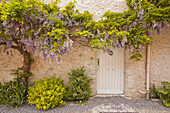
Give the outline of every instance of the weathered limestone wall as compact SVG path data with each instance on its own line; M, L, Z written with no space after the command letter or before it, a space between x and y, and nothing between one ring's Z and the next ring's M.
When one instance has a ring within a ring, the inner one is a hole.
M152 37L156 39L153 42L153 43L150 48L151 48L150 59L150 87L151 87L153 83L157 86L155 87L161 87L161 83L162 81L166 81L170 82L170 31L170 27L166 29L159 35L157 35L155 31L152 35ZM143 56L144 57L142 61L129 60L131 55L130 52L126 51L125 52L125 90L124 94L127 96L134 97L145 97L145 95L141 93L140 92L140 91L144 92L146 87L146 64L146 49L142 52Z
M95 65L96 57L96 53L91 53L91 51L89 48L85 47L81 47L78 45L74 45L73 52L71 53L67 56L66 54L61 57L61 61L58 65L57 62L54 58L54 60L50 65L49 63L50 59L48 59L44 61L43 60L39 55L37 56L33 56L34 60L34 61L31 67L31 72L32 72L34 76L30 77L31 81L35 80L36 79L38 80L43 78L44 77L49 77L55 75L53 74L57 74L54 76L61 76L61 77L64 81L65 84L68 85L68 74L70 71L70 69L74 69L79 68L83 66L85 66L86 71L85 74L91 77L94 80L91 82L92 94L93 95L97 94L96 93L96 63Z
M90 13L94 14L94 18L95 20L99 20L102 15L107 11L122 12L128 9L127 5L126 4L126 0L76 0L77 3L76 8L80 10L80 12L86 11L87 9ZM72 2L74 2L74 0L61 0L60 6L62 7L64 6L71 1Z
M64 81L65 84L68 85L68 74L70 71L70 69L74 69L79 68L83 66L85 66L86 71L85 74L89 76L93 79L91 83L92 92L92 96L96 94L96 63L95 65L96 57L96 52L91 53L91 50L87 47L82 47L79 45L74 43L73 52L71 53L67 56L66 54L62 56L61 61L58 65L56 59L55 61L55 58L51 64L49 63L50 59L46 59L45 61L38 55L32 55L33 60L34 60L32 64L31 65L31 71L33 74L34 75L30 77L31 82L32 81L36 80L35 79L39 80L43 78L44 77L50 77L54 75L54 73L56 77L60 76ZM18 67L22 67L22 64L23 58L18 51L11 49L13 54L13 56L9 55L6 55L3 51L3 47L0 47L0 74L1 72L0 78L0 82L13 80L12 79L15 77L10 75L13 69L14 70L18 68Z
M125 85L124 94L125 96L134 97L144 97L145 95L140 93L140 91L145 91L145 65L146 67L145 63L146 55L146 51L144 48L144 51L142 53L143 57L142 61L137 61L134 59L130 59L131 55L131 52L127 51L125 51L125 74L124 72L125 80Z
M151 47L151 59L150 80L151 78L150 82L152 86L153 82L157 87L160 87L162 81L166 81L170 82L170 27L166 29L159 35L155 35L157 34L155 33L151 36L154 37L156 39L153 43Z
M12 70L15 70L20 67L22 67L22 64L23 58L18 51L13 51L13 49L11 49L12 51L12 56L11 54L7 55L5 55L7 54L2 51L4 51L4 47L1 46L0 49L0 82L7 81L8 81L12 80L14 76L9 75L14 71Z

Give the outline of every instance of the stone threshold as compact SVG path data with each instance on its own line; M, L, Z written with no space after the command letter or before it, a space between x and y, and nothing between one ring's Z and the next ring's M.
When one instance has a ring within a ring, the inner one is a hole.
M98 94L93 97L112 97L119 96L127 98L125 97L127 96L120 94L121 95L116 94Z

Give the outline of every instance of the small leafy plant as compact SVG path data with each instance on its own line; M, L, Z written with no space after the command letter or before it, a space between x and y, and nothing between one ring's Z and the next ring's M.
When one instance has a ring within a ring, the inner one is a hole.
M150 89L150 97L154 99L160 99L160 97L156 89L156 87L154 83L153 83L152 87Z
M15 77L13 81L7 82L6 82L3 84L0 83L0 105L5 104L6 104L11 107L17 107L23 104L25 99L26 99L27 87L27 86L24 80L25 75L19 72L19 70L22 70L19 68L12 74L17 75L16 79Z
M64 85L63 81L60 80L60 78L50 77L52 78L44 78L43 80L37 81L36 79L35 83L37 83L33 86L29 87L28 94L28 101L31 105L34 104L37 106L35 107L39 109L48 110L49 108L53 108L58 105L59 106L63 106L66 102L63 101L64 96L66 92L66 89Z
M70 85L68 89L69 91L68 100L77 101L78 103L82 103L88 100L90 96L91 93L90 82L92 79L84 74L85 71L84 67L80 68L71 70L71 73L67 73L70 75L69 80L69 85Z
M164 86L162 88L158 88L157 91L160 96L160 98L163 103L166 107L170 107L170 82L164 82L166 81L160 83Z

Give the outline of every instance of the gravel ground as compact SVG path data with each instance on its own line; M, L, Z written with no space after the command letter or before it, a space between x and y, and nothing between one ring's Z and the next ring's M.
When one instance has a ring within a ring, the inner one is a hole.
M132 98L132 99L120 96L115 96L111 97L91 97L88 102L81 105L74 103L75 102L67 104L61 107L55 107L54 109L50 109L46 111L42 110L38 110L35 106L30 106L32 105L25 104L17 108L12 108L8 107L0 106L0 113L116 113L114 112L119 113L132 112L139 113L170 113L170 108L166 108L160 101L154 101L143 99L136 99Z

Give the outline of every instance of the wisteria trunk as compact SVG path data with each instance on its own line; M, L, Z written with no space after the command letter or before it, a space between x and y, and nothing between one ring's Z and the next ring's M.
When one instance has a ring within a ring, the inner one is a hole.
M19 51L21 55L23 55L24 60L23 61L23 65L22 69L23 67L23 72L26 85L27 83L28 85L28 74L30 74L31 60L32 60L31 57L30 53L26 50L25 52L20 46L16 46L12 48L19 50L17 51Z
M23 72L25 75L25 81L27 85L28 83L28 79L27 74L31 73L30 72L31 60L31 58L30 53L26 51L25 50L23 54L22 54L24 58L23 65Z
M29 74L30 72L31 59L30 54L29 52L25 52L24 55L23 68L23 73L25 74Z

